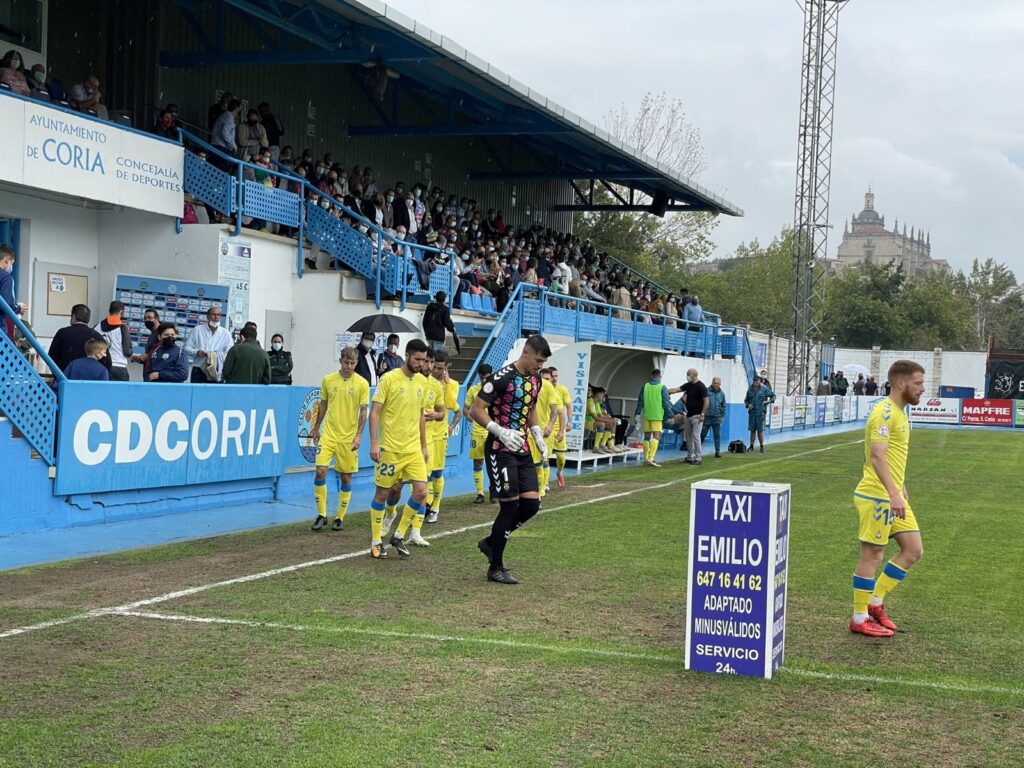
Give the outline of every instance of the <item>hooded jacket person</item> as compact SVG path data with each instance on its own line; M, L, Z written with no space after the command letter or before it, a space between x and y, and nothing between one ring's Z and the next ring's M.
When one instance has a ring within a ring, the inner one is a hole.
M118 301L114 301L110 304L108 316L95 327L108 346L109 366L109 379L115 381L129 381L128 362L132 356L132 342L129 327L121 321L125 305Z
M423 328L425 337L429 346L434 349L443 349L445 340L445 330L455 335L455 329L446 303L447 294L440 290L435 296L434 300L428 304L423 316Z

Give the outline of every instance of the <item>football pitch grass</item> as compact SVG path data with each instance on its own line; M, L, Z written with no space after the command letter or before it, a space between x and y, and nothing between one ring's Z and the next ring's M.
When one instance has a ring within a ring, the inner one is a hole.
M496 508L451 498L438 525L425 527L434 544L405 560L372 561L364 552L369 526L366 514L350 515L344 533L313 533L300 524L0 574L0 766L122 765L127 766L690 766L1019 766L1024 764L1024 434L920 429L912 434L907 489L923 530L925 555L886 604L902 630L891 640L850 635L851 573L859 550L851 496L863 459L862 432L852 432L770 446L768 454L708 458L700 468L678 463L584 475L547 497L544 513L513 535L505 559L522 583L514 588L487 583L477 545ZM711 477L793 484L786 666L771 682L683 671L689 481Z

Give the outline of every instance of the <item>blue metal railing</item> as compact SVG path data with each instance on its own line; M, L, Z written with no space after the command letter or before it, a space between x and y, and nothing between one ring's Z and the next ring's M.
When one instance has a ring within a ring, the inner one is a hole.
M55 434L58 405L56 393L38 373L10 337L4 332L0 332L0 410L22 434L29 443L50 467L55 465ZM66 377L41 346L35 337L5 300L0 297L0 313L12 322L48 367L58 381L66 381Z
M346 255L364 250L357 245L365 236L334 217L330 221L320 220L321 245L336 259L375 283L375 305L380 308L385 275L390 274L389 287L393 285L404 310L407 301L410 261L416 254L443 253L438 247L405 242L391 235L361 213L353 210L313 185L305 178L277 163L278 171L255 165L230 156L192 133L179 128L182 140L203 148L221 158L234 168L235 181L231 211L236 216L235 235L241 231L243 215L298 227L296 275L302 278L304 265L303 243L307 235L306 227L314 215L314 204L306 199L310 193L327 200L351 219L366 226L372 235L371 253L377 256L359 266L345 259ZM244 180L245 168L255 173L268 174L300 187L300 194L280 189L261 189L258 182ZM273 197L286 195L297 198L297 221L282 221L266 213L274 210ZM449 308L453 309L456 280L453 251L444 251L444 255L449 258L447 286ZM186 151L186 190L219 210L218 205L203 198L201 186L191 186L189 171L192 166L188 159L190 153ZM389 242L397 255L381 257L384 241ZM349 254L344 253L338 245L347 241L352 248ZM249 197L258 199L262 203L257 210ZM324 244L333 241L335 250ZM233 176L222 171L227 178ZM391 258L399 260L391 264Z
M742 329L742 338L740 342L741 346L743 364L747 375L748 384L753 382L753 378L757 375L757 370L749 337L749 333L746 329Z

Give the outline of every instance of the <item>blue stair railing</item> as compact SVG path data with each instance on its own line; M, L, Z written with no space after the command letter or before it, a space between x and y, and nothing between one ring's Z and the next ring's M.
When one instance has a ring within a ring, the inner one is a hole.
M57 395L29 362L19 348L6 333L0 331L0 410L20 432L32 447L50 467L55 465L56 426L58 407ZM13 322L15 326L49 368L56 379L63 382L66 378L61 370L51 359L35 337L4 299L0 297L0 313Z
M185 191L227 216L235 216L235 235L240 233L244 216L272 222L298 229L296 272L301 279L304 271L303 243L307 239L331 255L333 259L374 284L374 300L379 310L384 295L399 297L402 310L407 305L409 277L414 273L412 259L443 252L434 246L408 243L392 236L374 222L325 193L306 179L278 163L276 170L256 166L228 155L192 133L179 128L182 144L199 147L221 159L233 172L227 173L186 150L185 175ZM448 294L447 304L453 309L457 278L451 264L436 267L430 275L431 296L441 289ZM363 234L307 199L310 193L328 201L352 220L367 227L369 236ZM245 179L246 170L275 177L299 188L301 194ZM385 241L391 244L391 253L384 250ZM447 250L444 254L451 260L455 254Z

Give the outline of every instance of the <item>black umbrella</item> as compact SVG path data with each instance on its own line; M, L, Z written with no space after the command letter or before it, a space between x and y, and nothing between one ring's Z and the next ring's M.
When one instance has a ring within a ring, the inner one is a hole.
M395 333L419 333L420 329L412 323L398 315L384 314L377 314L361 318L347 329L350 332Z

